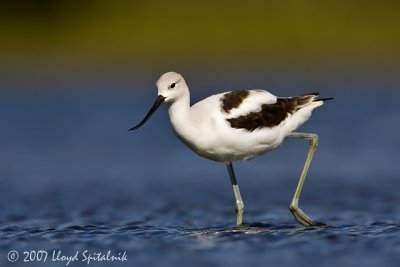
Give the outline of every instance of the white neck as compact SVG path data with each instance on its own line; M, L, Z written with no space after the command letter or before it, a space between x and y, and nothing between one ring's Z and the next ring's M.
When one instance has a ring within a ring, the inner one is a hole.
M188 91L186 94L178 99L174 102L170 104L169 111L170 120L173 128L178 137L185 143L188 144L188 140L190 136L192 136L195 132L195 125L191 117L190 110L190 95Z

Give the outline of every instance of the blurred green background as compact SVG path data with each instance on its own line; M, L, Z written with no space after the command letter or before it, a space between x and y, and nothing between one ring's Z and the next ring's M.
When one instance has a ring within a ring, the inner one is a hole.
M2 84L42 82L77 77L88 79L105 79L104 76L130 80L133 74L137 77L149 73L154 81L159 74L170 70L201 75L225 73L224 79L240 74L258 72L261 76L271 71L281 75L304 77L308 79L364 79L373 81L377 88L383 82L382 89L396 89L399 84L397 76L400 65L400 1L382 1L342 0L332 1L302 0L264 1L172 1L150 0L146 1L100 0L75 1L61 0L2 0L0 7L0 68Z

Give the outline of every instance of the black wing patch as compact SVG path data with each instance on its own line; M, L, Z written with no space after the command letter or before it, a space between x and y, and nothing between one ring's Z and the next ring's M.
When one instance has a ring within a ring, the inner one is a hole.
M228 113L233 109L238 108L245 98L249 96L250 92L247 90L237 90L239 91L234 91L224 94L222 98L221 99L222 104L221 107L224 112Z
M261 111L257 112L252 112L246 115L235 118L227 119L230 124L232 128L243 129L249 131L253 131L257 129L266 128L270 128L278 125L287 118L288 115L293 113L312 102L316 99L316 93L311 95L307 95L288 98L277 98L277 102L273 104L263 104L261 107Z

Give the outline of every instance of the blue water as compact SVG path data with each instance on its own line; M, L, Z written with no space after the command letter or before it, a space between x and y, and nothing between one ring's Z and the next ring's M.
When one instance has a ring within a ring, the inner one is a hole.
M160 109L148 123L138 131L128 133L127 129L140 120L153 102L155 92L109 91L87 91L28 92L0 92L0 266L65 266L66 262L52 259L53 250L66 256L78 253L79 258L68 266L86 266L82 253L110 252L116 255L126 252L127 262L90 262L94 266L396 266L400 261L400 171L399 158L400 154L398 93L366 94L334 92L336 99L317 110L301 131L319 133L320 143L305 184L300 206L314 219L325 222L329 226L306 228L296 223L288 209L307 151L307 143L301 140L289 140L275 151L248 162L239 162L234 164L245 205L245 227L235 228L234 200L229 178L224 165L203 159L194 154L176 139L170 128L165 107ZM23 262L25 252L45 251L49 255L45 263L34 260L28 263ZM7 254L12 250L19 252L19 258L13 263L7 260ZM198 100L209 92L193 93L193 98Z

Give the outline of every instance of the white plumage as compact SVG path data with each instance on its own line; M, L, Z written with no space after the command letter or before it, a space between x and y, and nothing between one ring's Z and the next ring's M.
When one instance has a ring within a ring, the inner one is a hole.
M177 136L188 146L199 155L212 160L223 162L230 162L243 159L247 160L252 158L278 146L288 135L302 124L310 117L312 110L318 106L322 105L323 101L312 102L307 106L296 111L293 115L289 114L288 117L277 126L271 128L265 127L250 132L244 129L238 129L232 128L227 119L234 118L247 115L251 112L257 112L261 111L261 105L266 104L275 104L278 98L265 90L249 90L249 94L237 108L232 109L230 113L225 113L221 107L221 100L227 92L211 96L197 103L190 107L190 95L189 90L183 78L178 73L170 72L161 76L157 83L159 90L159 95L166 97L165 102L170 102L169 114L172 126ZM165 90L164 88L177 81L175 88Z
M226 92L211 96L191 106L189 89L184 79L179 73L169 72L162 75L157 82L158 94L157 100L142 122L130 130L136 129L143 125L163 102L169 103L169 116L174 131L178 138L197 154L208 159L226 163L230 172L232 183L234 187L237 205L241 200L231 162L238 160L247 160L266 152L278 146L287 136L299 137L311 140L314 136L296 136L292 133L308 119L315 108L321 106L326 99L318 99L316 93L297 97L285 98L280 98L264 90L257 89ZM305 223L295 215L296 219L304 225L313 225L313 221L307 217L310 221ZM236 223L241 224L241 217ZM238 200L237 193L239 194L240 200Z

